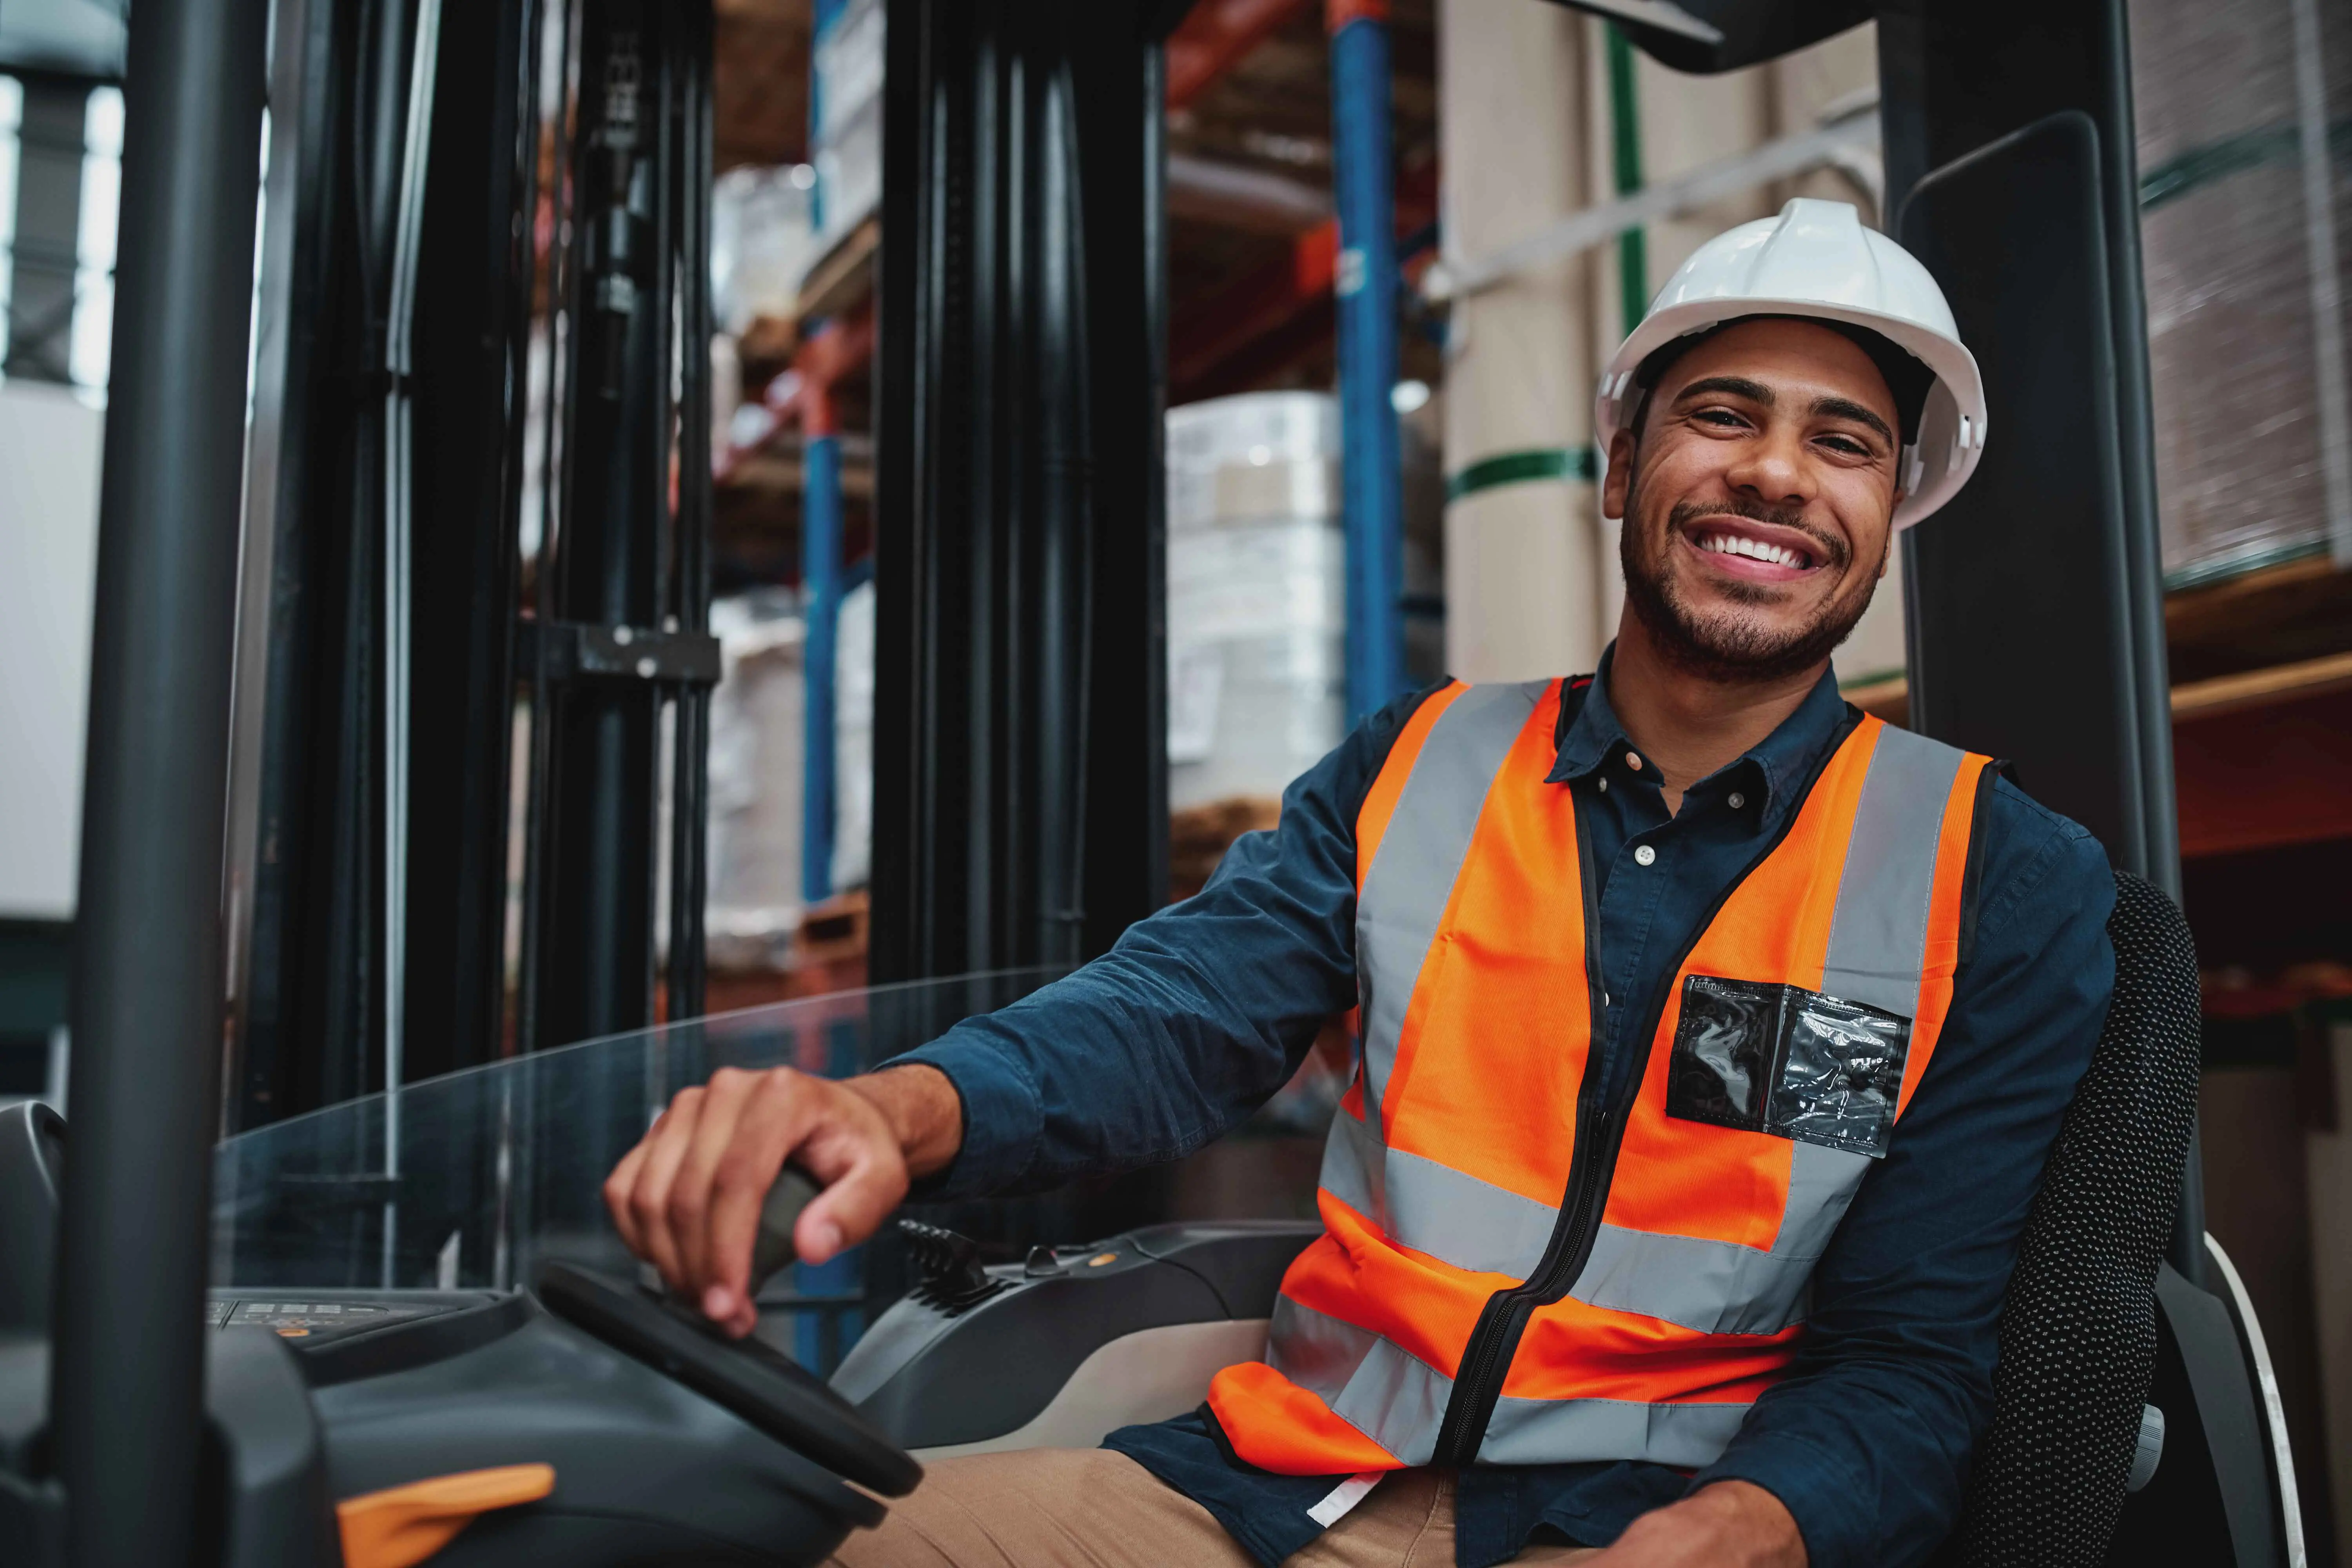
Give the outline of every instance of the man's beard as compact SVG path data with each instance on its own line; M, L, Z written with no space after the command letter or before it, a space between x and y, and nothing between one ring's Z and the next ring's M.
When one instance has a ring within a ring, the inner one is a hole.
M1822 570L1843 572L1852 554L1844 540L1805 525L1800 516L1744 500L1720 504L1675 503L1654 552L1646 549L1636 489L1629 489L1621 534L1621 559L1628 605L1666 658L1683 672L1714 682L1763 684L1782 680L1817 666L1847 638L1869 605L1878 579L1875 574L1864 578L1860 594L1829 599L1803 624L1783 630L1743 617L1703 615L1681 598L1664 560L1685 524L1708 515L1731 515L1804 531L1822 555ZM1731 581L1718 586L1726 597L1761 605L1777 597L1769 585Z

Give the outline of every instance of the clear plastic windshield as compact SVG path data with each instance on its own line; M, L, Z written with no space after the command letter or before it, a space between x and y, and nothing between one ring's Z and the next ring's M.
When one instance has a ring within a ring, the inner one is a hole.
M230 1289L507 1288L528 1282L538 1261L554 1256L625 1274L634 1268L602 1210L601 1182L676 1091L727 1066L755 1069L787 1064L818 1076L845 1077L930 1040L960 1019L1011 1004L1061 973L1031 969L845 992L665 1026L502 1061L293 1118L225 1141L215 1153L213 1282ZM784 1281L847 1302L855 1279Z

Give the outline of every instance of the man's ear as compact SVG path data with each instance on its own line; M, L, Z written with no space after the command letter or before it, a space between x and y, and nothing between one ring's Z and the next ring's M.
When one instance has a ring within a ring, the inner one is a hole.
M1636 440L1630 431L1621 428L1612 435L1607 457L1606 471L1601 500L1601 514L1607 518L1622 519L1629 493L1636 451Z

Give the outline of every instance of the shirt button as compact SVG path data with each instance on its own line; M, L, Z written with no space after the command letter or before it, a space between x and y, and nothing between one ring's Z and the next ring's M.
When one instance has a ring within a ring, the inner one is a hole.
M1625 755L1625 762L1630 770L1638 771L1643 767L1642 760L1637 753L1629 751Z
M1646 844L1635 847L1634 858L1637 863L1643 867L1651 866L1656 858L1656 853L1654 847Z
M1732 792L1727 798L1727 803L1731 808L1736 810L1743 807L1745 804L1745 795L1738 792Z
M1600 792L1604 793L1609 789L1609 780L1604 776L1598 778L1598 788Z

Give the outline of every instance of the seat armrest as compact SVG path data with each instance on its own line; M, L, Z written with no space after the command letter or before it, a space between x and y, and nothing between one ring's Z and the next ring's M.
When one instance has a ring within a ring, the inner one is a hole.
M1055 1248L1050 1268L1039 1262L991 1268L992 1293L966 1307L943 1307L909 1296L887 1310L845 1358L832 1385L894 1440L921 1455L1036 1446L1089 1446L1116 1426L1177 1415L1198 1403L1217 1369L1262 1354L1266 1321L1284 1270L1321 1228L1311 1222L1234 1222L1148 1227L1084 1247Z

